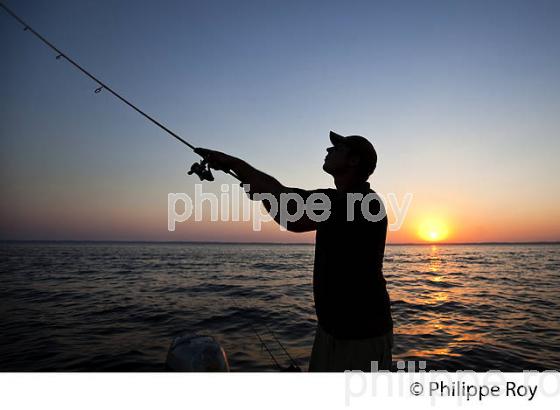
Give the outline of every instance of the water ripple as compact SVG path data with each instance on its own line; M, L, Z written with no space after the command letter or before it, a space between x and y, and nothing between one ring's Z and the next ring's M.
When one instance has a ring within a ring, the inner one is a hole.
M0 277L2 305L0 371L162 371L168 347L173 336L186 332L209 334L217 338L228 353L233 370L264 371L273 370L270 357L261 347L255 330L281 359L285 359L273 336L282 341L303 368L307 367L315 329L312 287L313 246L276 245L108 243L28 243L6 242L1 245ZM560 369L560 245L497 245L488 246L387 246L384 268L392 303L395 331L394 359L427 361L428 368L452 370L466 369L519 371L525 369Z

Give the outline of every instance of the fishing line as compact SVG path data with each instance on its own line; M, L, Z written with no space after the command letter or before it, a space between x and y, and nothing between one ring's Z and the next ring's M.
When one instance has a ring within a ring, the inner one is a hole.
M99 94L103 90L107 91L151 122L174 138L188 147L203 158L201 162L193 164L188 174L197 174L201 180L206 180L213 181L214 179L207 162L207 159L196 151L196 147L190 143L148 114L139 108L88 71L79 64L73 59L49 41L34 29L0 1L0 7L4 10L24 27L24 31L28 31L32 34L48 47L57 53L56 58L58 60L63 59L67 61L85 75L100 86L94 90L95 94ZM230 170L223 170L227 173L239 180L240 178Z

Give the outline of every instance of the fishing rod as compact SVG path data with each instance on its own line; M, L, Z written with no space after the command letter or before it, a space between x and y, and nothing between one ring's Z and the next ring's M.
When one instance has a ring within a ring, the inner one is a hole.
M63 59L67 61L82 73L95 82L99 87L94 90L94 94L98 94L103 90L107 91L121 101L158 127L202 157L202 161L193 163L187 174L195 174L202 180L214 181L208 162L208 158L197 152L196 147L131 102L88 71L67 54L62 51L33 28L4 4L0 1L0 7L24 27L24 31L30 32L44 44L55 52L57 60ZM271 329L267 325L267 330L271 333L276 341L281 347L292 363L288 369L289 370L301 371L297 364ZM258 338L261 344L267 351L278 369L283 369L280 365L272 352L252 324L249 324L252 330ZM239 176L230 170L222 170L239 180Z
M278 369L282 370L282 368L274 355L255 328L251 322L248 322L249 326L253 332L257 337L262 347L264 347L270 356L273 361L275 365ZM236 299L232 299L233 303L238 310L242 309L239 305L235 300Z
M291 362L290 366L286 368L282 367L262 337L258 332L250 321L248 323L250 328L257 337L262 347L264 347L272 359L277 368L281 371L286 372L301 372L300 368L292 357L288 352L284 346L276 336L266 323L265 325L268 331L268 332L272 334L275 340L281 347ZM232 301L234 305L239 311L243 309L232 297Z
M288 369L291 370L297 371L301 371L301 370L294 359L293 358L283 344L277 337L276 335L269 326L266 323L264 324L267 330L273 337L278 344L279 344L283 351L285 355L287 355L288 359L290 360L291 364Z
M58 60L63 59L67 61L77 69L96 83L99 87L94 90L95 94L99 94L103 90L107 91L161 129L202 157L202 160L193 164L188 172L188 175L195 174L199 177L201 181L206 180L213 181L214 179L208 163L208 158L197 152L196 147L171 130L160 122L139 108L88 71L35 30L28 24L4 4L0 1L0 7L4 10L24 27L24 31L30 32L44 44L57 53L56 58ZM223 170L227 173L239 180L241 179L232 170Z
M258 338L261 344L267 351L278 369L282 370L282 368L278 362L274 355L255 328L254 328L251 323L250 326L253 331Z

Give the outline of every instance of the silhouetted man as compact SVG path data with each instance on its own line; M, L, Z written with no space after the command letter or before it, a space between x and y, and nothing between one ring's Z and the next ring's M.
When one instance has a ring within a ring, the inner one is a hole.
M242 160L220 152L200 148L195 150L205 158L213 169L231 170L241 179L242 183L250 185L250 196L255 193L268 193L279 202L282 194L299 194L306 201L311 194L324 194L330 203L328 218L318 222L307 211L297 220L284 223L289 231L297 232L316 231L313 285L315 307L318 322L308 371L335 371L354 370L371 371L377 361L378 369L390 369L392 359L393 327L390 309L390 303L382 270L387 228L387 219L383 204L371 189L367 180L376 168L377 155L371 143L361 136L342 136L331 131L330 138L333 146L328 148L322 169L333 176L336 189L303 190L284 186L274 178L254 168ZM272 205L269 200L262 200L269 213ZM278 212L272 215L278 223L282 222ZM294 214L293 203L288 212Z

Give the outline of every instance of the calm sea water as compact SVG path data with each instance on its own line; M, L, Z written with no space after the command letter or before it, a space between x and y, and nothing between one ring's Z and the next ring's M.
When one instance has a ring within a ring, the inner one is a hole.
M226 350L233 371L262 371L275 370L270 358L252 329L259 333L282 364L289 364L270 331L281 341L303 369L307 368L315 327L312 293L313 246L302 245L184 244L139 243L29 243L5 242L1 245L0 274L0 371L162 371L172 337L187 332L213 335ZM384 269L392 302L395 331L394 359L426 360L428 369L459 369L517 371L525 369L560 369L560 245L388 246Z

